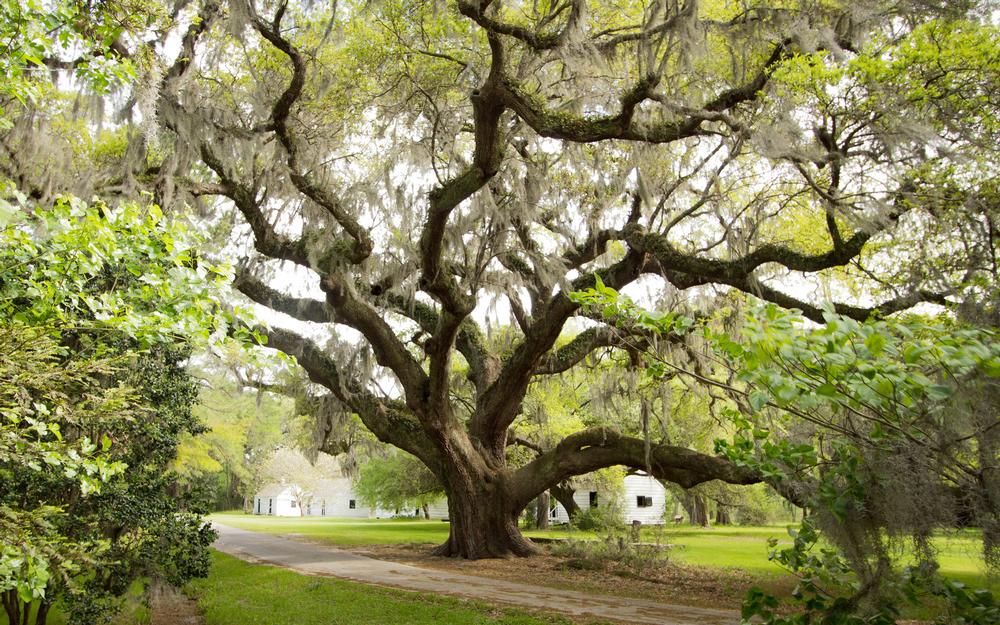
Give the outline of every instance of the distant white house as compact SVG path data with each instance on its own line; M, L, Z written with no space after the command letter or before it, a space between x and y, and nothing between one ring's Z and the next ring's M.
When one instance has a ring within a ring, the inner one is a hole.
M667 497L667 491L659 481L647 474L630 474L623 478L623 499L622 504L623 520L628 524L636 520L645 525L663 524ZM573 498L582 511L602 505L601 494L592 486L585 485L575 490ZM564 507L557 503L550 509L550 521L554 523L569 523L569 517Z
M253 513L260 515L287 516L300 516L297 499L294 495L295 485L285 484L269 484L256 493L253 504Z
M315 464L309 463L299 451L284 449L276 452L269 466L273 481L266 484L254 495L252 513L258 515L285 516L323 516L345 518L389 518L403 516L421 517L424 511L416 508L390 510L365 506L355 491L351 478L344 474L336 458L320 454ZM637 520L647 525L664 523L667 492L660 482L644 473L627 475L623 480L622 518L627 523ZM608 503L585 476L578 479L574 499L582 510ZM443 497L427 506L428 517L433 520L447 520L449 516L447 499ZM556 503L550 510L550 522L569 523L568 514L561 504Z
M428 505L427 509L429 520L449 520L449 514L447 498L443 497L442 498Z
M350 478L341 477L318 480L306 487L293 483L274 483L266 485L254 496L253 513L261 515L288 516L326 516L346 518L386 518L398 515L393 511L370 508L362 504L359 496L354 492Z

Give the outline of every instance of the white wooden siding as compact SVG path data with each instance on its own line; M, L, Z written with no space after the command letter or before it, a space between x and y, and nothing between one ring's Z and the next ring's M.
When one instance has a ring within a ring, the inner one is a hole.
M624 521L629 524L636 519L644 524L663 524L666 499L666 490L659 481L647 475L635 475L627 475L624 479ZM638 500L640 496L652 499L650 507L639 507Z
M627 525L634 520L639 520L644 524L663 524L666 499L666 489L655 479L645 474L635 474L624 477L624 484L623 519ZM569 523L569 517L564 507L553 499L550 514L550 523ZM591 490L586 486L574 492L573 498L582 511L590 509L590 494ZM638 496L648 497L652 499L650 507L638 507ZM601 494L598 494L597 505L603 504Z

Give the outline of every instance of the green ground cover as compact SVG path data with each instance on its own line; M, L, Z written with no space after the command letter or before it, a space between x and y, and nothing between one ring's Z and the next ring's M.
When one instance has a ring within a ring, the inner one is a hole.
M243 529L278 534L294 534L331 545L354 546L375 544L441 543L448 537L448 524L441 521L426 521L414 519L338 519L327 517L275 517L248 515L240 513L222 513L211 516L220 522ZM774 537L787 542L788 536L785 526L746 527L736 526L705 528L686 526L668 526L663 528L649 527L643 529L642 540L673 545L672 557L686 564L717 568L737 568L762 577L780 576L783 570L767 560L767 538ZM935 542L942 573L970 584L986 585L977 534L973 531L962 531L939 537ZM527 536L547 538L599 539L599 534L571 529L553 529L545 531L525 531ZM994 582L991 587L998 588L1000 584Z
M193 581L186 589L197 601L205 616L206 625L245 625L249 623L267 623L271 625L367 625L375 622L384 625L572 625L572 621L556 616L534 616L521 611L447 597L376 587L325 577L313 577L266 565L249 564L227 555L215 552L212 572L207 579Z

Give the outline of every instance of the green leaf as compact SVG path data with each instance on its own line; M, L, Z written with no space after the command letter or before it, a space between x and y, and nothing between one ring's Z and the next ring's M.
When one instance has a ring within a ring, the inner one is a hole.
M950 387L942 385L932 385L927 388L927 394L929 398L935 401L942 401L951 397L953 393L952 389Z

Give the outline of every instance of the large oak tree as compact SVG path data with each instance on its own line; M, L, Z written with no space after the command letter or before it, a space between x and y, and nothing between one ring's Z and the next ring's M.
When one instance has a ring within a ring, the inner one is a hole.
M822 320L821 302L854 319L891 314L924 301L942 305L985 297L975 278L995 270L992 166L996 139L996 60L978 3L797 1L757 2L562 0L527 2L493 0L344 2L322 7L289 3L203 0L179 10L180 50L139 98L148 137L166 131L151 147L168 156L132 162L127 176L150 181L163 204L194 198L239 212L237 232L252 239L255 258L236 277L238 290L265 307L329 329L338 340L325 344L306 333L276 326L266 330L267 346L294 356L310 377L381 439L418 457L440 479L450 499L451 533L442 554L475 558L535 552L515 524L522 509L538 495L573 476L622 464L687 487L715 479L741 485L762 481L763 475L715 456L603 427L582 428L518 467L507 462L524 399L533 381L565 372L629 341L653 341L639 328L611 328L569 296L600 282L616 289L643 287L674 307L725 289L740 291ZM497 346L483 324L498 311L511 317L514 339ZM375 360L368 368L344 357L343 342L362 346ZM296 282L308 282L316 295L304 297Z

